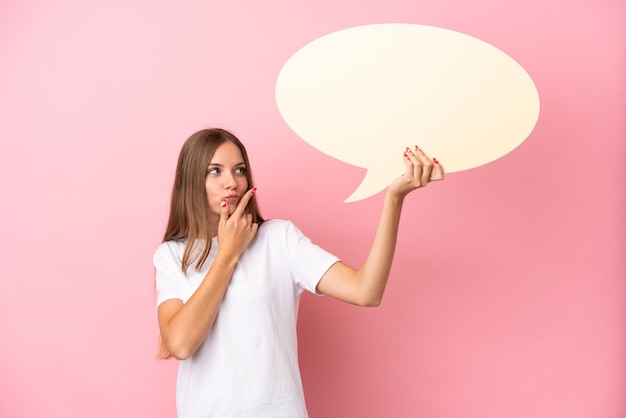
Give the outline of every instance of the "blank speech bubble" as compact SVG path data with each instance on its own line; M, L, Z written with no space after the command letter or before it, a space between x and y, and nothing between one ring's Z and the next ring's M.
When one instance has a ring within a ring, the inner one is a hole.
M448 173L470 169L493 161L510 152L526 139L534 127L539 115L539 96L532 79L518 63L499 49L474 37L447 29L414 24L376 24L349 28L319 38L301 48L285 63L278 76L276 84L276 99L279 111L290 128L305 141L322 152L347 163L367 169L364 180L345 202L364 199L381 191L403 172L402 154L405 148L417 145L440 161Z

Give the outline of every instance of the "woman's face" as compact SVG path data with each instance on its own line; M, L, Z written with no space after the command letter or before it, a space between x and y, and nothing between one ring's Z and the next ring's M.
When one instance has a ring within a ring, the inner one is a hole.
M231 142L227 141L219 145L208 165L207 174L205 181L205 187L208 203L210 222L214 232L216 234L221 211L221 202L223 198L229 206L229 215L234 211L239 201L248 188L248 182L246 176L246 172L247 168L239 148Z

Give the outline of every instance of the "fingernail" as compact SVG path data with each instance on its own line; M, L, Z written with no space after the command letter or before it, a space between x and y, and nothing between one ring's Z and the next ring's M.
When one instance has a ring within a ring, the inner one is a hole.
M433 157L433 161L436 165L437 164L439 163L437 159Z
M257 187L254 187L251 192L253 194L255 194L257 190Z
M404 157L407 157L407 152L405 152L403 153Z
M406 153L410 152L410 148L407 147L405 151Z
M227 206L227 203L224 198L223 200L222 198L221 202L221 206L222 208Z
M416 144L415 148L416 152L419 152L420 150L418 146Z

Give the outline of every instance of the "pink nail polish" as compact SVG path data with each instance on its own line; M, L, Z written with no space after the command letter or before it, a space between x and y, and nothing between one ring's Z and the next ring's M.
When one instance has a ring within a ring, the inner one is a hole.
M257 187L254 187L251 192L253 194L255 194L257 190Z
M433 162L436 164L438 164L439 163L437 159L435 158L433 158Z
M410 152L410 148L406 147L406 151L405 149L406 153Z
M415 148L416 152L419 152L420 150L418 146L416 144Z
M227 206L227 203L224 198L223 200L222 198L221 203L221 207L223 208Z
M403 153L404 157L407 157L407 153L405 152Z

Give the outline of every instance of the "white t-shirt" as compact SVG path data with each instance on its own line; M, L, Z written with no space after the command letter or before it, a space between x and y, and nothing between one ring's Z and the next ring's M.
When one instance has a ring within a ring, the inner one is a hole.
M238 262L212 328L203 343L191 357L180 362L177 383L176 399L179 418L217 417L222 418L252 417L257 418L303 418L307 416L297 357L296 324L299 298L304 289L314 293L320 278L339 259L315 245L291 222L282 220L270 220L261 225L255 237ZM201 271L197 271L194 263L189 267L187 277L180 269L185 240L169 241L161 244L153 255L156 269L157 305L168 299L180 299L185 303L201 283L216 255L218 244L214 237L210 253Z

